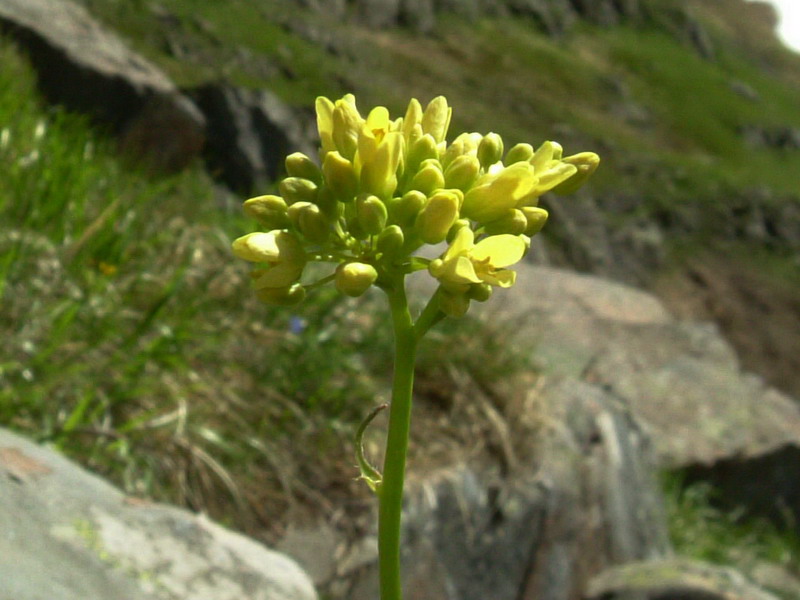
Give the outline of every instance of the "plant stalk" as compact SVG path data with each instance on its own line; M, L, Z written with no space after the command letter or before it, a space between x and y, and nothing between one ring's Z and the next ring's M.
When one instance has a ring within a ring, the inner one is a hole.
M380 591L380 600L402 600L402 588L400 566L400 542L402 507L406 455L408 446L417 337L409 309L402 278L398 278L398 284L386 290L391 310L395 342L394 371L392 395L382 481L379 492L379 524L378 528Z

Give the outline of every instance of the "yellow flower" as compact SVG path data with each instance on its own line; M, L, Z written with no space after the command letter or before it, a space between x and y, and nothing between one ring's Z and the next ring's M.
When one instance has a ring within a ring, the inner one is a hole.
M451 244L441 258L432 261L429 267L430 274L438 279L446 287L454 291L460 289L466 292L470 285L484 283L494 286L506 288L515 284L516 272L503 268L514 264L521 260L526 250L526 244L522 237L508 234L487 237L475 244L473 231L468 227L462 227L457 233Z
M302 244L295 236L287 231L277 230L268 232L254 232L241 237L234 241L232 245L233 253L238 257L248 261L267 264L269 268L256 270L252 273L253 279L253 287L257 290L267 288L283 288L298 282L307 261L307 257Z
M352 160L356 151L358 136L364 121L356 107L355 98L352 94L348 94L334 103L324 97L318 97L315 104L318 130L322 146L321 153L323 157L329 152L336 150L346 159Z
M509 209L516 208L521 200L530 194L536 187L539 181L532 165L526 162L518 162L501 170L495 174L491 172L483 176L477 181L475 186L466 193L461 211L461 215L481 223L493 221L506 215Z
M396 124L389 119L389 111L384 107L376 107L370 113L366 121L360 129L357 140L357 152L354 162L356 170L360 175L361 191L370 193L384 199L390 198L397 185L396 173L404 150L404 138L402 132L394 130Z
M445 141L446 136L452 116L452 108L448 106L445 96L438 96L429 103L421 117L421 124L423 132L427 134L431 134L437 143L441 143Z

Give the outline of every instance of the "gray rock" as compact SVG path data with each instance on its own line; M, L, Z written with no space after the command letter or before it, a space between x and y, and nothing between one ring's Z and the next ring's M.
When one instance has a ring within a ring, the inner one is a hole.
M188 511L129 498L101 479L85 471L57 453L5 430L0 428L0 600L73 600L77 598L112 598L116 600L238 600L245 598L265 600L315 600L317 595L309 579L291 559Z
M791 572L789 568L791 565L780 566L772 563L761 562L747 568L747 575L753 582L767 590L779 595L782 598L800 598L800 577L797 571Z
M778 127L764 127L756 125L749 125L741 128L740 133L748 145L755 147L763 147L772 148L780 150L796 150L800 149L800 128L788 126Z
M359 20L365 25L372 28L383 28L398 25L400 14L401 0L358 0L356 8Z
M435 28L436 22L436 17L434 9L434 0L401 0L399 18L401 24L422 33L430 33Z
M302 7L313 10L317 12L323 12L337 19L341 18L345 15L347 6L346 0L293 0Z
M284 169L283 160L290 152L301 151L315 159L316 150L312 142L312 137L305 128L310 119L305 119L267 90L254 91L223 84L211 84L189 91L204 114L207 124L207 138L206 157L210 171L232 189L243 194L249 194L260 186L277 179Z
M67 0L3 0L0 4L0 31L10 34L29 55L36 71L41 89L48 98L75 110L89 113L99 120L108 123L121 134L123 145L159 168L178 169L188 164L201 150L203 143L203 117L193 103L183 96L163 72L129 49L117 36L105 29L81 7Z
M577 16L567 0L558 1L538 0L506 0L506 4L511 13L517 15L529 18L538 24L539 28L552 36L557 36L563 33L574 23Z
M651 6L647 12L647 18L659 28L671 33L674 37L693 49L701 58L714 61L716 52L710 38L704 27L695 17L688 6L679 4L674 5L665 5L662 9Z
M577 13L583 18L594 23L605 26L609 26L618 24L620 19L620 14L615 3L611 0L570 0Z
M714 481L722 486L732 501L747 501L757 512L774 516L783 509L800 518L800 404L767 385L759 378L742 372L734 351L713 325L673 320L655 296L593 277L527 265L520 265L517 285L476 309L487 313L487 317L520 323L516 333L522 348L536 340L535 355L545 372L580 378L609 391L625 405L651 435L659 464L671 469L688 469L694 478Z
M453 14L469 20L474 20L480 17L483 12L483 0L434 0L434 7L436 12L445 12L449 14Z
M760 94L751 85L744 81L736 79L729 81L729 86L732 92L745 99L752 102L759 102L761 98Z
M612 568L594 578L588 586L585 600L778 600L777 597L750 582L740 573L734 569L681 559L635 563Z
M605 275L610 275L617 271L615 267L617 252L612 243L611 232L604 215L596 199L589 194L579 193L565 201L546 195L540 203L552 214L548 235L557 241L557 247L563 254L562 261L579 270Z

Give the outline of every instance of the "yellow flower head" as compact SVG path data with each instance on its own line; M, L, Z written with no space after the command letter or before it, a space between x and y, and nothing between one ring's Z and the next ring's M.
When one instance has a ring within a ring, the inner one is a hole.
M262 264L253 274L257 296L268 303L289 305L301 301L307 291L331 280L341 292L356 297L374 286L395 290L404 276L425 267L439 282L438 307L449 316L464 315L472 301L486 301L496 288L511 287L517 274L508 268L523 258L532 235L537 234L547 222L548 212L537 206L539 197L546 192L565 194L577 190L598 167L599 157L590 151L564 157L561 145L547 140L536 149L528 143L517 143L507 150L500 135L493 133L464 132L447 143L452 110L443 96L436 97L425 106L413 98L402 116L393 119L386 107L378 106L361 116L352 93L334 101L320 96L316 101L317 126L321 144L318 163L304 154L292 153L286 160L287 177L278 184L279 195L258 196L245 202L245 211L269 231L249 234L234 241L232 250L240 258ZM306 286L299 281L308 261L333 263L329 274ZM435 244L451 239L450 247L433 262L416 253L426 244Z

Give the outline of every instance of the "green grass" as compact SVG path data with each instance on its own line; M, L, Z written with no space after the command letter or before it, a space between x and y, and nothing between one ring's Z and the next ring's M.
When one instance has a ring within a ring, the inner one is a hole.
M294 493L280 486L327 479L318 456L348 456L351 427L371 404L378 386L359 357L366 346L376 362L390 343L378 327L352 334L354 307L329 294L317 294L298 311L268 309L254 301L247 285L247 267L230 256L229 241L252 226L237 215L221 210L211 182L198 166L176 177L153 176L119 160L112 140L97 132L83 118L43 106L35 92L33 72L10 43L0 42L0 124L0 161L10 167L0 182L0 331L5 342L0 353L0 423L53 443L130 491L208 509L220 516L228 514L232 497L252 521L252 505L270 505L279 515Z
M763 562L780 566L796 577L800 577L800 537L790 526L780 527L766 519L755 517L744 517L742 511L724 511L714 507L715 491L708 484L699 483L684 487L679 475L666 475L663 479L671 539L676 552L680 555L721 565L736 565L746 574Z
M191 87L209 82L222 80L245 87L267 87L291 104L311 105L316 96L322 94L341 95L350 90L341 90L341 81L344 75L340 62L318 45L291 33L283 23L302 21L313 27L313 15L300 7L273 0L228 0L216 2L201 0L167 0L156 5L140 0L129 2L110 0L82 0L94 16L112 26L133 48L158 65L181 87Z

